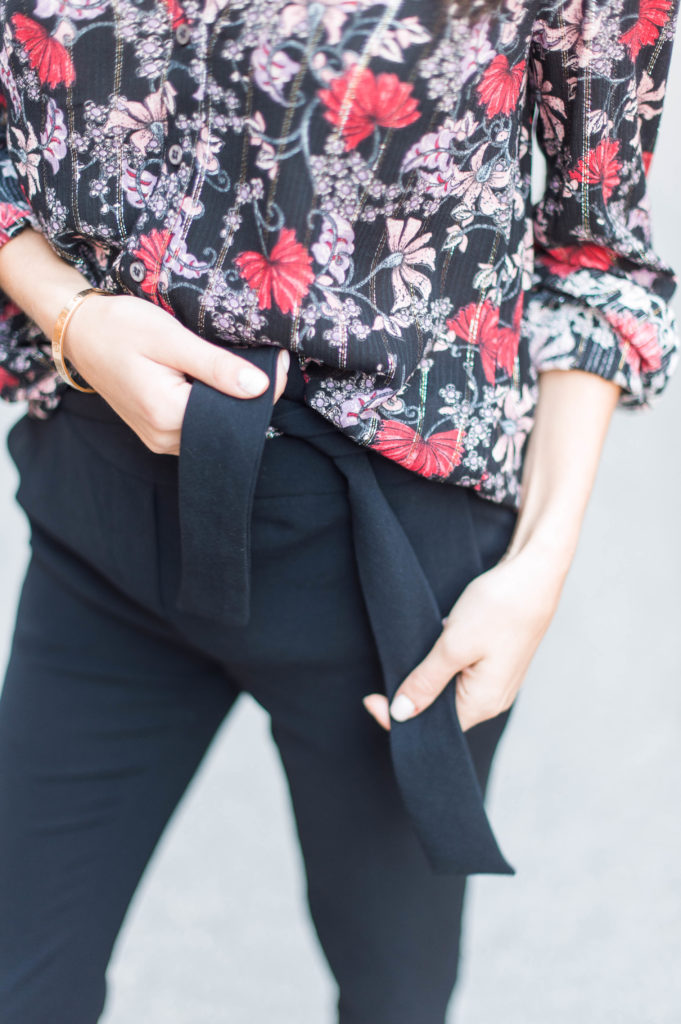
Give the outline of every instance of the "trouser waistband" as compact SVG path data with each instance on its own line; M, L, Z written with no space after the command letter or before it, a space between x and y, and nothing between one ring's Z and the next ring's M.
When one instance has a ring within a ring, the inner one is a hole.
M199 381L193 382L182 426L178 473L182 568L176 609L238 626L248 623L250 600L250 535L253 498L268 425L304 440L329 456L346 479L360 580L382 668L385 691L389 700L408 673L422 660L442 630L441 617L434 594L404 530L377 481L368 452L304 403L304 377L294 356L283 396L273 405L278 346L256 346L239 352L268 374L271 384L263 395L248 401L228 396ZM485 812L481 788L456 711L453 680L428 709L406 722L391 722L390 739L392 761L404 803L434 871L444 874L515 873L500 851ZM117 418L99 396L76 393L64 395L70 405L102 418Z

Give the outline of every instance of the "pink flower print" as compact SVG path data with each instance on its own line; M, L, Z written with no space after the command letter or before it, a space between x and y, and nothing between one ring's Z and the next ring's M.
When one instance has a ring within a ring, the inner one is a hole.
M504 400L500 425L502 431L492 450L492 457L500 466L502 472L512 473L520 468L522 452L526 439L533 424L533 413L536 400L536 395L530 387L524 386L521 393L510 390Z
M122 170L122 187L128 201L132 206L140 209L145 206L158 180L157 176L145 168L134 168L124 160Z
M207 125L204 125L200 128L198 140L196 146L196 155L197 163L208 173L215 173L219 168L219 162L216 155L222 145L220 138L210 132Z
M470 161L470 170L466 171L452 165L451 170L451 182L449 194L462 198L462 205L472 210L477 206L481 213L489 216L496 212L499 206L499 198L494 192L508 187L510 176L510 167L500 162L485 162L486 146L479 146Z
M40 154L38 150L38 140L29 121L26 133L14 126L10 129L14 138L14 148L18 156L16 164L17 170L26 178L28 198L39 191L39 174Z
M251 62L256 84L273 99L278 103L286 105L287 101L284 92L285 87L294 79L300 69L300 64L294 61L282 50L273 52L270 46L264 44L253 51Z
M228 4L230 0L205 0L205 1L201 15L201 20L208 25L214 23L221 12Z
M328 43L332 46L337 46L341 41L341 32L349 14L355 13L358 9L367 8L375 5L375 0L318 0L318 5L325 10L321 20L327 35ZM281 14L280 23L283 36L291 36L307 24L310 5L309 1L304 3L296 2L287 4Z
M107 126L121 127L130 130L130 141L143 153L150 149L160 149L167 130L167 115L175 110L175 88L167 82L155 92L149 94L143 102L135 101L124 101L122 105L109 114Z
M605 311L605 318L610 325L617 334L626 360L636 373L651 373L660 369L662 353L657 326L653 323L638 318L630 312Z
M408 150L402 164L402 172L406 174L417 170L429 194L437 198L444 198L449 192L453 163L451 149L454 138L453 132L447 128L440 131L426 134Z
M34 10L35 18L44 19L55 17L64 18L74 21L90 19L97 17L104 13L109 5L111 0L37 0Z
M466 52L461 65L461 81L464 83L477 72L479 68L487 65L495 58L495 52L489 41L487 34L488 22L483 19L473 27L466 48Z
M60 163L67 151L66 139L67 131L63 112L57 105L51 95L47 100L43 129L40 136L40 142L45 158L49 163L54 173L58 171Z
M357 424L361 420L371 419L374 409L383 404L393 396L394 392L389 389L373 390L367 394L355 396L341 403L339 425L343 428Z
M349 221L339 215L330 213L325 215L319 240L311 248L312 255L317 263L323 268L323 272L318 279L318 283L323 286L332 285L334 280L339 285L345 282L354 250L355 233Z
M427 233L418 237L422 222L414 217L405 221L387 218L388 241L391 252L392 282L395 299L391 312L406 308L412 303L414 289L426 300L430 295L432 287L429 277L414 268L422 265L434 272L436 252L434 248L427 246L433 233Z
M382 33L370 48L371 56L398 63L404 63L404 51L414 45L422 45L431 41L432 36L421 24L418 18L409 16L396 23L395 27Z
M428 195L438 199L445 199L451 192L457 160L454 144L470 138L478 127L479 122L469 110L462 118L449 127L425 135L409 149L402 163L402 172L406 174L414 171L418 173Z
M19 110L21 101L15 78L10 67L9 59L8 44L9 41L6 35L4 44L0 50L0 81L4 87L6 93L11 100L14 110Z

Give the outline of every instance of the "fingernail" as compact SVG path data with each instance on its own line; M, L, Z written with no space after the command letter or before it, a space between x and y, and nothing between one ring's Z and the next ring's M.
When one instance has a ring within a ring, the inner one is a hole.
M269 379L266 374L255 368L251 367L246 367L240 371L238 378L239 387L248 394L254 396L261 394L269 383Z
M285 374L288 372L290 365L290 352L286 349L282 349L282 350L279 356L279 365Z
M396 720L402 722L412 717L416 711L416 707L410 698L405 694L398 694L390 705L390 714Z

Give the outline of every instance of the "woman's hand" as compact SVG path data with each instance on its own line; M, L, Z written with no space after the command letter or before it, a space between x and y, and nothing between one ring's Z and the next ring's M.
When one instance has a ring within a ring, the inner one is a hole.
M532 658L556 610L566 570L562 556L552 560L551 551L537 550L529 545L515 555L505 555L495 566L472 580L464 590L444 621L443 631L427 656L400 685L390 709L385 695L371 694L364 698L365 707L385 729L390 729L390 716L402 722L428 707L456 674L455 694L457 714L463 731L506 710L513 702L522 684Z
M64 355L85 379L108 403L154 453L179 455L181 428L191 386L187 374L231 396L247 399L263 393L269 385L268 376L245 359L205 340L183 326L170 314L146 300L131 296L90 295L73 314L64 339ZM274 400L278 400L285 388L290 354L283 348L278 358Z
M389 729L391 716L400 722L424 710L456 675L456 709L464 731L508 709L517 695L534 653L555 612L563 584L573 558L611 416L620 395L619 385L583 370L552 370L539 374L539 400L523 466L521 506L509 549L496 565L470 582L444 621L442 633L424 660L402 681L389 708L386 696L376 693L364 697L365 707L385 729Z
M145 299L127 295L90 295L74 312L64 335L63 353L69 361L154 453L179 454L180 430L191 386L186 374L234 397L246 399L260 396L269 386L268 376L245 359L194 334L169 313ZM50 337L59 312L75 293L91 285L89 280L56 252L41 232L27 227L0 248L0 288ZM289 354L283 349L278 362L274 401L280 397L286 385Z

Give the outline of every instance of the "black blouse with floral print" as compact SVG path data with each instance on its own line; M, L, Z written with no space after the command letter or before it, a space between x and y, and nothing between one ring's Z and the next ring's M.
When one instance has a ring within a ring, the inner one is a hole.
M473 24L425 0L1 0L0 84L5 113L0 154L0 245L30 224L94 283L154 301L200 335L220 345L280 344L298 356L306 381L306 402L348 435L422 476L475 488L486 498L517 507L524 444L533 421L540 370L581 368L619 383L622 406L644 407L663 391L678 358L678 344L669 303L676 279L651 248L646 177L658 129L677 15L675 0L509 0L501 12ZM47 418L68 386L55 373L47 337L5 296L0 295L0 397L27 400L29 415ZM534 119L548 167L543 199L530 203L531 142Z

